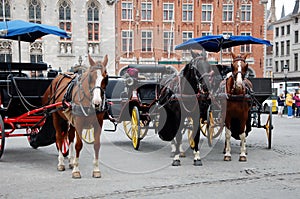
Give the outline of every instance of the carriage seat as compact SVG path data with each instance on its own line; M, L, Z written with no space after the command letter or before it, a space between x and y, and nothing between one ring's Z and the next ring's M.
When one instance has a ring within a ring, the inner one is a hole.
M152 83L150 84L145 84L140 86L137 90L139 98L142 104L151 104L156 98L156 91L157 85L156 83Z

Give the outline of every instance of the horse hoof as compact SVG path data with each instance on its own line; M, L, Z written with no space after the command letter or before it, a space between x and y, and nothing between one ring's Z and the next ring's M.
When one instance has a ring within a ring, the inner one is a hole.
M99 171L93 171L92 177L95 178L101 178L101 172Z
M175 152L171 152L170 157L174 158L175 156Z
M186 157L186 156L184 152L180 152L179 157Z
M173 160L172 166L181 166L180 160Z
M72 172L72 178L76 179L80 179L81 177L81 175L79 171L74 171L76 172Z
M240 156L239 159L240 162L246 162L247 161L247 157L245 156Z
M224 161L231 161L231 156L224 156Z
M69 164L69 169L73 169L74 168L74 164Z
M194 160L194 166L202 166L203 165L201 159L196 159L198 160Z
M59 165L58 167L57 165L57 170L60 171L65 171L65 166L63 165Z

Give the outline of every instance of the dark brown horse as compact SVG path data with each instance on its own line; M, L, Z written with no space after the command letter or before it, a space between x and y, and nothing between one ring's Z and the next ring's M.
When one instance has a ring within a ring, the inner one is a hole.
M59 151L57 168L60 172L65 170L64 159L62 151L62 144L65 136L69 136L69 167L73 168L72 175L73 178L81 178L79 167L79 157L83 144L81 138L81 133L83 129L94 128L94 144L93 177L97 178L101 177L99 166L100 135L101 133L105 111L105 102L104 98L105 94L105 89L108 82L108 78L106 70L106 66L108 61L107 54L101 62L96 62L89 56L90 67L81 75L65 74L61 74L54 79L49 87L44 94L43 99L44 104L53 104L59 102L63 102L64 109L56 111L52 113L54 126L56 131L56 143ZM76 155L74 158L74 143L75 133L76 135L76 140L75 147Z
M225 129L225 138L226 136L224 161L231 161L231 153L230 140L231 136L237 140L241 140L240 161L247 161L246 154L246 137L249 131L246 124L248 120L251 103L251 99L252 85L250 81L245 77L248 67L248 65L245 60L249 54L241 55L232 53L233 62L231 68L232 66L232 71L226 80L225 90L227 98L226 103Z
M158 133L161 139L165 141L169 141L173 140L175 150L174 153L173 166L180 166L180 149L182 141L182 129L187 127L186 124L189 121L188 127L192 129L191 138L194 146L190 146L194 149L194 166L201 166L202 164L199 147L200 137L200 128L199 124L200 118L206 121L206 114L209 103L208 94L209 96L209 84L211 84L211 77L214 75L210 64L204 60L204 57L199 54L191 51L193 59L183 69L180 74L169 78L162 82L161 83L163 86L159 94L159 98L158 103L164 111L164 114L160 114L159 131Z

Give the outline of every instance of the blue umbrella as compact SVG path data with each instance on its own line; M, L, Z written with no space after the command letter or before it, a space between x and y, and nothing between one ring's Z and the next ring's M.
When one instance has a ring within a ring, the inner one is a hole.
M247 44L264 44L268 46L272 46L271 45L270 41L257 38L250 36L237 36L217 35L209 35L207 36L200 37L198 38L194 38L190 39L183 43L176 46L174 50L183 50L198 49L200 50L205 49L206 51L213 52L218 52L224 49L236 46Z
M55 26L53 26L42 24L33 23L20 20L14 20L12 21L0 22L0 38L1 38L24 41L29 42L33 42L37 39L49 34L57 35L58 36L68 38L70 37L67 32Z
M30 42L34 42L35 40L44 36L50 34L66 38L69 38L70 36L66 31L59 28L55 26L53 26L42 24L33 23L20 20L11 20L13 21L8 21L0 22L0 38L16 40L18 40L19 44L19 62L21 62L20 41Z

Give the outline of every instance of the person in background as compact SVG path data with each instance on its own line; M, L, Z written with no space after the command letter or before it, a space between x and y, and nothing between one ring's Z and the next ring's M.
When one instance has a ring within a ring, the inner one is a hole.
M288 118L293 118L293 111L292 107L293 105L293 101L294 101L292 96L289 92L287 95L286 93L286 102L285 100L286 104L288 113Z
M295 114L296 117L300 117L300 95L299 91L297 92L295 92L295 96L293 98L295 102L296 113Z
M284 95L282 93L278 96L277 100L278 104L278 116L282 117L284 108L284 104L285 100Z

